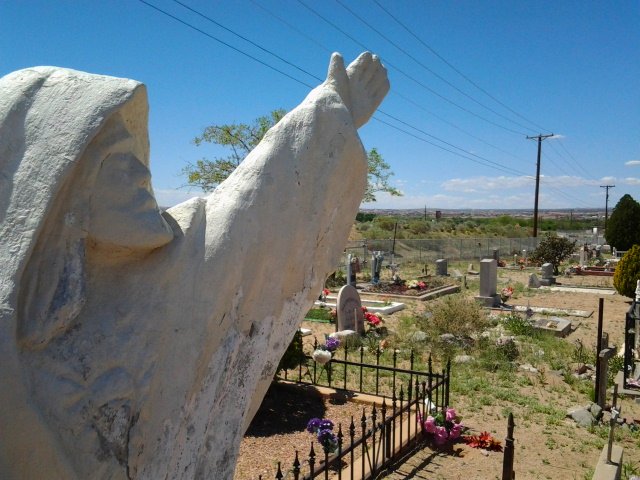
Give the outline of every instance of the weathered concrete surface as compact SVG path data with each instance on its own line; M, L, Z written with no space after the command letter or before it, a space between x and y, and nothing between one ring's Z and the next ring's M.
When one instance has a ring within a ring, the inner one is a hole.
M365 153L356 131L373 113L388 90L386 72L376 57L364 53L345 70L340 56L332 56L328 78L274 128L229 178L207 198L191 200L160 215L149 181L146 91L140 83L45 66L23 70L0 78L0 298L0 477L9 479L140 478L231 478L242 434L265 393L280 358L302 318L339 257L365 189L367 166Z

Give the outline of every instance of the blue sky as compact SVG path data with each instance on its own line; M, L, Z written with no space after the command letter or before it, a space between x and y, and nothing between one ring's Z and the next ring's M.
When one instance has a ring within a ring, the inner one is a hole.
M289 65L171 0L144 0L302 82L295 81L135 0L91 1L0 1L0 75L33 65L53 65L139 80L148 86L150 106L150 131L153 183L160 205L170 205L199 193L186 187L181 171L187 162L225 153L211 146L194 147L192 140L205 126L218 123L247 122L274 109L295 107L317 81L325 76L330 52L340 51L348 63L366 48L380 55L388 69L392 88L376 118L359 131L366 149L376 147L395 172L391 182L405 194L397 199L380 194L377 202L365 208L533 208L536 142L525 137L554 132L557 136L543 141L540 195L540 208L604 207L605 191L600 185L616 185L610 192L610 208L627 192L640 201L640 3L636 1L518 1L264 0L211 1L180 0L186 5L286 60Z

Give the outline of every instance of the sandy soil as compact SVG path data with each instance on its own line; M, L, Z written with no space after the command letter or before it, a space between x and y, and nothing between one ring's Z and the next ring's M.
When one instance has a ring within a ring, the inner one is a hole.
M506 434L507 412L512 411L516 419L515 442L515 470L517 479L576 479L589 478L606 438L607 427L601 426L590 430L578 427L569 419L553 421L525 406L503 400L480 398L473 392L452 399L452 405L464 416L464 424L474 433L488 431L502 441ZM314 416L327 416L338 422L349 422L352 415L362 415L362 405L325 401L300 396L293 399L277 392L271 392L243 441L235 479L275 478L274 464L278 459L288 466L292 461L295 448L307 454L312 435L304 431L307 420ZM609 333L610 343L618 346L622 344L625 314L629 307L629 299L617 295L599 295L593 292L559 292L526 289L522 293L514 295L508 304L538 307L549 307L594 311L589 318L565 317L572 321L573 331L565 340L569 342L581 341L586 347L595 349L599 298L604 298L604 331ZM426 447L415 453L385 478L394 479L486 479L501 478L503 454L496 452L485 452L457 444L455 452L442 453ZM545 375L515 372L512 387L519 394L535 398L541 404L564 410L588 403L589 399L567 386L561 377L550 373ZM640 434L633 437L626 435L620 442L625 448L625 464L640 470ZM558 277L559 284L602 288L610 287L612 278L594 277ZM520 282L526 285L530 272L499 269L499 288ZM629 422L640 421L640 405L629 398L622 398L622 415ZM387 317L387 324L391 329L401 316L424 310L424 303L407 300L408 309ZM315 337L322 341L324 334L334 330L333 324L305 323L305 327L313 328ZM469 295L478 290L477 279L468 278Z

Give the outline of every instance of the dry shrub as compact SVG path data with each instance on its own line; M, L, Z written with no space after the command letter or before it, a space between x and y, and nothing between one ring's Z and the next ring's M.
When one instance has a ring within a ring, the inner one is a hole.
M429 303L427 307L427 313L416 320L419 328L427 334L434 353L442 356L444 361L452 358L459 349L467 349L472 346L476 337L489 327L490 322L485 310L473 299L462 294L455 294L442 297Z

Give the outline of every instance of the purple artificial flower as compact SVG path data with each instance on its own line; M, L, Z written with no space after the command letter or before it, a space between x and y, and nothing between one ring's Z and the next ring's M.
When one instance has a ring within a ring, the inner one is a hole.
M330 453L334 452L337 448L338 444L338 440L335 434L330 430L325 429L321 429L318 433L317 438L318 442L322 445L325 452Z
M320 427L322 420L318 418L313 418L308 421L308 423L306 429L309 433L315 433Z
M338 338L334 337L328 337L326 340L325 345L326 349L331 352L337 350L340 345L340 341Z
M319 430L333 430L334 426L333 422L331 420L327 419L322 419L318 427Z

